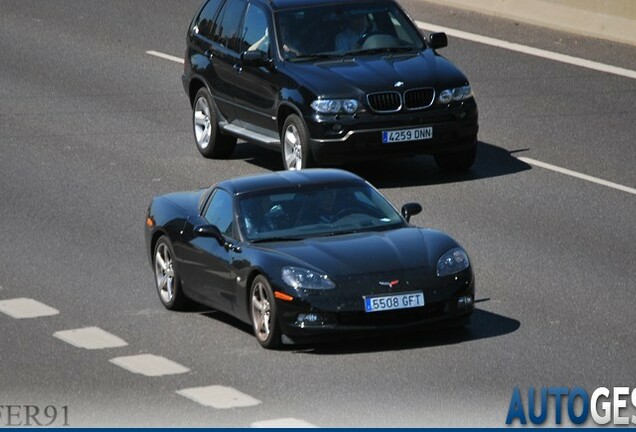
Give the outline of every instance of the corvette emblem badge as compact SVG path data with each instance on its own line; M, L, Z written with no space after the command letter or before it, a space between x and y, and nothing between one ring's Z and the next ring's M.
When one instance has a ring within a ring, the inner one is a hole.
M394 280L392 281L380 281L379 284L383 286L387 286L391 288L393 287L399 283L399 280Z

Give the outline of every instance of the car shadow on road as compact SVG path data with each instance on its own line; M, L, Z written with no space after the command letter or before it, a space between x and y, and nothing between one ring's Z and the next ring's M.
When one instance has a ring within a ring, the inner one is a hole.
M502 336L514 332L520 328L520 321L480 309L476 309L472 316L470 325L465 328L437 330L432 330L421 332L394 333L378 336L369 335L357 337L346 337L307 344L287 345L283 346L282 350L299 354L332 355L417 349L456 344ZM201 306L199 310L192 310L209 318L231 326L247 334L254 336L251 326L227 314L213 310L207 309Z
M353 339L345 339L336 342L316 344L309 346L294 346L289 349L299 354L334 355L417 349L457 344L507 335L519 329L521 325L520 321L480 309L476 309L472 316L471 322L468 327L456 329L434 330L385 335L376 337L369 337Z
M464 173L450 173L442 171L436 165L433 157L425 155L403 158L389 158L365 162L348 163L334 167L352 172L364 178L378 188L392 188L463 182L514 174L531 169L531 166L513 156L513 153L523 152L528 149L516 150L512 152L497 146L480 141L478 144L477 159L471 170ZM243 160L248 163L268 170L275 171L282 169L282 162L280 153L262 148L246 142L240 142L230 159L237 160Z

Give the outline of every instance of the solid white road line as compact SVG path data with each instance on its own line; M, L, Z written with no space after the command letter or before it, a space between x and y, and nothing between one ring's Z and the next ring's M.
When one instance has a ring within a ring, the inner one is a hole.
M92 350L93 349L100 349L120 347L128 345L127 342L120 338L97 327L88 327L82 328L55 332L53 336L66 342L76 347Z
M17 299L12 299L0 301L0 312L4 313L16 319L34 318L59 314L59 311L45 304L29 298L15 298Z
M435 32L445 32L447 35L479 43L539 57L560 62L629 78L636 79L636 71L584 59L541 49L531 47L498 39L475 34L463 31L440 26L420 21L415 21L419 28Z
M233 388L216 385L211 386L191 388L176 391L176 393L194 401L202 405L219 409L227 409L232 408L254 406L262 402Z
M191 370L175 362L163 357L150 354L137 355L118 357L108 360L112 363L133 373L140 374L151 377L186 373Z
M251 428L313 428L318 427L303 420L292 418L279 418L281 419L276 419L260 421L255 422L251 424Z
M147 54L167 60L182 64L184 64L184 59L178 57L163 53L156 51L150 50L145 52Z
M518 159L528 164L536 166L587 181L632 194L636 194L636 189L612 182L563 168L526 157L518 157Z

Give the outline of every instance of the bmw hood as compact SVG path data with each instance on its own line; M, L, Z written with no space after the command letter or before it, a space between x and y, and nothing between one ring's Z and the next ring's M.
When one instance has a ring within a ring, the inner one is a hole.
M286 70L318 96L333 97L352 97L361 93L365 94L372 92L393 90L398 82L402 82L404 89L423 87L434 87L438 89L461 86L468 83L464 74L450 62L443 57L435 54L432 50L428 49L420 53L408 53L358 56L334 60L311 62L286 62Z
M325 237L317 237L295 242L270 244L270 248L289 256L292 262L305 262L307 267L317 269L333 277L358 274L374 274L418 268L430 269L434 273L438 259L442 253L458 245L450 236L437 231L410 227L391 231L362 233Z

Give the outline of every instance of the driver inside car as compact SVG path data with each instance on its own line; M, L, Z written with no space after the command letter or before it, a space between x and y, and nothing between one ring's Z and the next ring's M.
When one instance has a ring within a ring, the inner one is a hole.
M359 41L366 32L369 26L367 15L363 13L361 13L350 16L347 27L336 36L335 43L336 51L343 52L347 52L360 47Z

